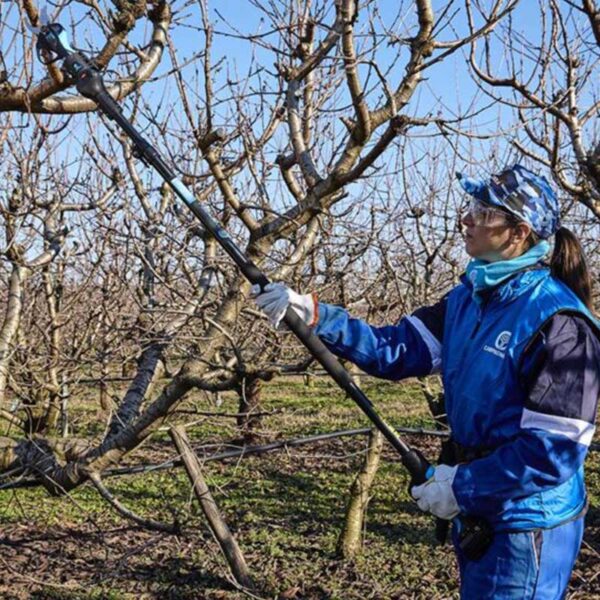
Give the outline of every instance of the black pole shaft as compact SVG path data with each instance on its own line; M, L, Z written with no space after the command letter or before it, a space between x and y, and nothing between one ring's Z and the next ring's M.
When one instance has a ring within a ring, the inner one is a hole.
M248 257L238 248L229 235L198 202L162 158L156 149L144 139L124 116L118 104L106 90L100 72L86 57L71 48L61 25L56 23L42 28L38 38L37 48L64 59L63 67L76 83L78 91L83 95L95 101L103 112L117 123L132 140L137 154L149 165L155 168L181 199L230 256L248 280L263 287L268 283L268 279ZM434 475L434 468L418 450L409 447L389 424L380 417L367 397L356 385L348 373L320 340L305 324L292 309L288 307L284 319L285 323L338 384L356 403L399 453L412 478L410 486L421 484ZM468 559L479 560L493 540L493 530L483 518L470 518L462 520L457 517L455 521L459 528L459 538L461 549Z
M257 284L263 287L270 282L262 272L242 251L235 243L225 229L217 222L211 216L194 197L190 190L177 178L175 173L163 159L155 148L147 141L141 135L123 114L119 106L106 89L102 81L100 73L92 67L79 69L75 75L78 90L85 96L94 100L102 111L122 129L133 142L136 154L157 171L206 229L217 241L232 259L247 279L253 284ZM414 453L395 431L376 411L372 403L352 379L348 372L322 342L292 309L288 308L283 321L336 382L355 402L392 445L404 457ZM74 59L79 64L85 59L77 52ZM67 70L71 60L70 56L65 62Z

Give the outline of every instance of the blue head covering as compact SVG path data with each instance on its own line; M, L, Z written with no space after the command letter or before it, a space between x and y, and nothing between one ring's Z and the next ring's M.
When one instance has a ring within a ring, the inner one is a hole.
M492 175L489 181L467 177L460 173L456 174L460 184L466 192L484 203L507 210L521 220L529 224L534 232L542 239L546 239L555 233L560 227L560 208L557 197L546 178L532 172L518 163L496 175Z

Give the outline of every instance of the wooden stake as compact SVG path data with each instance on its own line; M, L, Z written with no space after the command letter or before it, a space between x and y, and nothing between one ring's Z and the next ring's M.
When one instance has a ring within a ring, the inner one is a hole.
M191 482L196 496L205 515L212 533L219 544L234 577L239 584L248 589L254 589L254 584L250 576L248 568L242 553L228 526L222 517L215 501L202 474L200 462L191 447L184 428L180 426L174 426L168 431L183 461L186 471Z

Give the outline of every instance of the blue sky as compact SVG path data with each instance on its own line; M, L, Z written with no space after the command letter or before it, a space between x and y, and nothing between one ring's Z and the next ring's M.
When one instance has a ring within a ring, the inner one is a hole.
M274 59L273 53L250 46L248 42L231 36L236 28L241 34L254 34L267 32L272 26L248 0L234 0L227 2L208 1L209 10L215 31L213 54L213 64L226 63L216 76L218 86L219 78L241 76L247 72L252 56L271 70ZM426 81L421 84L415 97L411 103L411 110L418 115L442 113L448 115L459 112L469 106L486 101L471 80L466 69L464 48L426 72ZM539 37L539 11L536 0L522 0L513 12L513 21L522 32L525 39L534 40ZM82 48L98 49L98 36L87 36L81 40L86 21L82 7L73 9L73 4L65 3L66 8L60 12L60 20L72 36L75 23L81 36L76 40ZM181 27L172 32L181 60L185 60L202 49L202 35L194 29ZM457 14L453 22L455 29L446 28L441 37L443 41L467 34L463 4L455 2ZM392 23L397 11L398 2L394 0L382 0L376 4L382 23ZM188 15L188 22L194 27L199 24L199 11L193 3L188 6L181 2L172 2L179 16ZM378 60L383 70L398 52L405 53L406 49L397 45L389 47L384 45L378 53ZM159 98L165 93L164 84L168 86L174 85L172 78L162 80L155 85L145 85L145 94L152 94ZM0 3L3 19L15 20L17 10L10 11L10 2ZM148 25L137 27L131 38L133 41L147 39ZM389 74L392 87L402 76L403 66ZM410 2L403 16L408 21L414 20L414 8ZM448 3L434 0L434 11L437 16ZM157 74L171 68L166 53ZM401 23L397 23L395 28L400 36L403 32ZM332 8L325 21L332 22L334 17ZM41 75L40 65L33 65L37 72ZM358 31L364 24L364 20L359 22ZM2 50L6 51L2 41Z
M272 24L264 20L249 0L234 0L227 2L208 1L209 10L215 31L212 63L221 66L221 71L214 71L217 88L228 78L240 77L248 71L252 56L268 70L273 71L274 53L251 46L248 41L233 38L236 29L241 34L259 34L269 30ZM426 72L426 80L421 83L407 110L411 114L418 116L438 115L448 117L463 112L469 108L492 104L474 84L469 76L465 60L466 47ZM471 146L477 147L480 164L472 167L480 171L488 166L488 158L493 153L507 153L505 141L510 137L512 120L505 109L492 105L484 114L478 116L466 125L476 132L485 133L505 126L505 138L475 142L460 141L467 162ZM174 1L173 5L187 25L172 29L172 34L181 62L203 49L203 39L197 28L200 22L197 5ZM77 46L85 49L91 54L101 46L102 37L85 33L91 21L77 5L66 3L59 20L75 38ZM166 52L155 75L160 79L144 86L142 92L145 101L152 105L160 102L167 106L176 102L177 93L173 77L159 77L172 67ZM522 0L512 14L513 23L525 40L534 41L539 38L540 29L538 4L536 0ZM82 116L75 116L63 134L61 145L62 152L76 154L80 151L79 142L86 140L91 133L85 125L90 122ZM454 20L455 30L446 27L440 39L451 40L467 34L463 2L455 2L457 13ZM399 3L395 0L381 0L377 5L381 21L387 25L391 25ZM382 45L377 58L383 70L400 51L402 58L407 52L406 47ZM130 37L133 42L148 39L149 26L142 21ZM17 11L6 2L0 3L3 19L15 20ZM403 75L403 62L388 75L392 88ZM413 1L407 3L403 17L408 21L414 20ZM106 129L96 122L93 135L107 136ZM438 16L447 2L435 1L434 10ZM492 59L499 68L503 60L502 56L492 53ZM0 43L8 60L9 55L6 37ZM46 119L54 125L65 120L63 116ZM416 154L421 150L417 132L413 147ZM394 32L403 35L402 23L397 23ZM325 20L330 23L334 20L332 7ZM41 78L42 68L36 63L33 67ZM357 33L363 29L364 21L358 21ZM185 74L191 76L194 66L189 66ZM179 116L176 110L171 117L176 122ZM347 98L340 94L340 101L347 102ZM106 77L108 81L114 75L109 72ZM503 156L497 160L508 160L508 156ZM35 122L29 121L30 126L35 127Z

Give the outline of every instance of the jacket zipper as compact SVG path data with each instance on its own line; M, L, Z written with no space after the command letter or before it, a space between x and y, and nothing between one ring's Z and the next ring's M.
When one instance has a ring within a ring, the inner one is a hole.
M474 338L478 331L480 327L482 320L483 313L483 309L481 309L474 329L472 331L469 340L475 339Z
M483 312L484 308L487 304L487 302L480 307L477 321L474 328L471 333L468 339L473 340L479 329L482 322L483 316ZM471 349L470 344L465 344L463 350L462 354L460 358L459 364L464 364L465 358L469 353Z
M477 333L481 325L483 318L484 311L489 304L490 298L489 298L484 301L479 309L477 321L475 326L471 333L469 339L472 340Z

